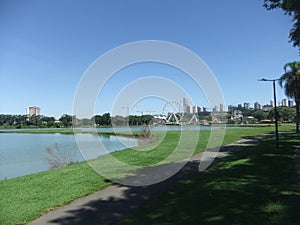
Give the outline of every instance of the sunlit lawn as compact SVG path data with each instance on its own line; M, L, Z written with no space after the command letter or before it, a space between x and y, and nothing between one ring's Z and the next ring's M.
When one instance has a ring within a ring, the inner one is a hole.
M77 163L66 167L49 171L12 179L0 181L0 224L25 224L46 212L58 206L65 205L78 198L89 194L106 187L112 184L99 175L86 163ZM180 137L180 132L175 131L173 132L168 132L160 144L152 150L148 151L131 150L131 149L114 153L114 156L120 160L133 165L150 165L164 159L172 152L177 139ZM199 201L203 200L207 201L206 191L209 189L220 188L220 185L211 183L203 189L203 197L198 191L199 186L204 185L202 179L213 182L222 177L225 170L221 170L215 174L211 172L217 169L210 169L206 178L204 178L187 181L178 190L184 189L189 182L193 184L188 187L191 197L198 192ZM273 131L273 127L268 127L264 128L253 128L227 129L223 144L227 144L247 136L259 135L268 132ZM200 138L195 152L200 152L204 150L209 136L209 131L201 131ZM291 178L284 173L283 179L287 180ZM289 129L289 127L282 127L281 129ZM232 180L233 187L236 180ZM224 198L221 202L225 205ZM290 172L291 168L287 167L288 171ZM290 189L287 189L287 193L290 193ZM283 161L285 166L287 161ZM270 201L271 206L266 207L273 208ZM172 208L170 208L170 213L172 213ZM266 146L270 147L271 143ZM246 186L252 190L250 186ZM240 171L235 174L240 174ZM272 158L276 159L277 156Z
M267 137L254 146L235 152L231 155L218 161L206 171L198 174L187 180L183 181L178 185L151 202L144 208L122 222L122 224L177 224L230 225L234 224L239 225L243 225L247 224L252 225L274 224L295 225L300 223L300 193L295 184L294 151L295 145L300 145L300 135L290 134L280 134L280 149L275 149L274 144L275 140L274 137Z

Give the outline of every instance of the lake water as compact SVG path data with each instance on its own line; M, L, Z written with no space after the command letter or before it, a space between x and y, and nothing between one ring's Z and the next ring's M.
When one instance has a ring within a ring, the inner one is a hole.
M93 159L104 154L115 151L137 146L138 144L137 140L135 139L121 137L97 135L85 133L80 133L76 134L76 139L80 141L80 146L84 146L80 152L76 143L74 135L70 134L61 134L57 133L53 134L41 134L19 133L0 133L0 180L6 179L49 170L51 166L49 162L46 158L50 156L46 150L49 148L53 150L59 150L63 156L68 158L75 162L80 162L86 160ZM156 126L151 128L152 131L181 130L201 130L220 129L225 127L181 126ZM142 127L138 126L133 127L97 128L98 131L114 132L129 131L140 131ZM99 148L99 139L104 146L105 147ZM87 127L80 130L89 130Z
M68 158L73 161L78 162L90 159L96 158L99 156L107 153L107 151L111 152L124 149L125 148L137 146L137 140L128 138L112 136L106 136L90 134L76 134L76 137L81 143L86 144L84 149L80 150L85 152L80 152L76 144L74 135L60 134L46 134L12 133L0 133L0 180L6 179L49 170L51 165L46 158L50 156L47 152L47 148L54 150L59 150L63 156ZM99 139L105 147L99 150L99 146L95 143L99 143Z

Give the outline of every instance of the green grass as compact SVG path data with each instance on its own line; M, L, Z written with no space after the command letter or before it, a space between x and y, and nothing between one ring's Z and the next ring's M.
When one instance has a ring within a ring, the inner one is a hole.
M293 151L296 145L300 145L300 135L288 133L280 135L280 146L277 150L274 146L275 141L274 137L267 137L253 146L248 147L216 162L207 170L181 182L170 190L151 202L145 207L132 216L123 221L121 225L136 224L174 224L229 225L265 225L263 224L274 225L282 224L289 225L294 225L299 224L300 218L300 193L295 184L295 178L296 174L293 162L294 158Z
M48 211L58 206L62 206L71 202L79 197L84 196L111 185L111 182L107 182L104 178L100 177L87 163L80 163L76 164L73 164L64 168L56 169L46 172L39 173L7 180L0 181L0 225L19 224L24 224L38 217L43 213Z
M80 197L85 196L112 184L101 177L86 163L77 163L66 167L49 171L11 179L0 181L0 224L6 225L15 224L24 224L38 217L48 211L56 207L67 204ZM117 152L112 155L122 161L135 165L150 165L166 158L173 150L174 145L180 136L180 132L175 131L173 132L167 132L163 140L155 149L147 151L140 151L140 149L130 149ZM240 139L246 136L250 136L262 134L268 132L273 131L273 127L266 127L262 128L227 129L223 144L227 144ZM204 151L209 135L209 131L201 131L199 143L197 145L196 152ZM280 208L280 206L267 205L265 210L275 210ZM104 161L105 156L91 162ZM285 126L279 128L283 130L290 128Z

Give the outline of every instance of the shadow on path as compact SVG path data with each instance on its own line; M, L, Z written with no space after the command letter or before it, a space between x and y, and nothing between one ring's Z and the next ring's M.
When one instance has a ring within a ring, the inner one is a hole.
M125 186L116 184L105 189L77 200L68 205L56 209L28 224L31 225L51 224L70 225L68 224L77 225L82 225L86 224L93 225L104 225L115 224L125 217L129 215L145 204L148 200L156 197L178 183L180 180L188 178L194 174L199 173L198 169L200 160L202 155L200 154L194 156L177 174L162 182L148 186ZM242 140L230 145L222 147L216 159L223 157L246 146L252 145L261 139L261 137L246 137ZM158 168L163 172L164 168Z

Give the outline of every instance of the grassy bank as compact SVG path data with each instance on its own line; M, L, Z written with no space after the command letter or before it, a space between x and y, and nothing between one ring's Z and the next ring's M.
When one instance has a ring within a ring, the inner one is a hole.
M255 145L234 153L227 157L222 159L217 162L207 170L198 174L191 178L183 181L178 185L151 202L144 208L132 216L121 223L122 225L137 224L181 224L226 225L260 225L264 224L275 225L281 224L290 225L294 225L299 224L300 218L300 194L299 187L296 187L295 182L296 173L293 162L295 145L300 145L300 135L290 133L280 135L280 147L277 149L274 148L275 137L267 137Z
M24 224L30 221L44 213L58 206L64 205L72 201L77 198L87 195L112 184L101 177L86 163L77 163L66 167L45 172L7 180L0 181L0 224ZM161 160L168 156L172 151L176 142L180 136L180 132L176 131L168 132L160 144L154 150L142 152L130 149L113 153L115 157L130 164L141 165L149 165ZM223 144L227 144L240 139L246 136L250 136L257 135L273 131L273 127L266 127L262 128L227 129ZM209 131L201 131L200 139L195 152L199 152L204 150L209 136ZM284 127L284 129L289 129L289 127ZM101 156L99 160L104 160Z

